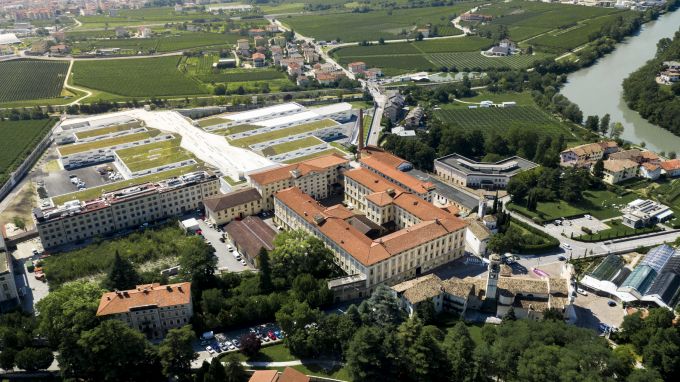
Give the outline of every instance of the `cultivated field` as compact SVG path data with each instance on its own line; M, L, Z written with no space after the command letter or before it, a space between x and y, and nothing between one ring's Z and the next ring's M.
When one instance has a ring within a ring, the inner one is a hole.
M580 22L598 17L623 12L619 9L543 3L516 0L509 2L497 2L481 8L478 12L494 16L494 20L478 29L483 30L495 30L500 25L505 25L512 40L519 41L556 29L568 29Z
M71 155L77 153L108 147L116 145L143 140L149 138L158 134L160 132L156 131L144 132L125 135L119 137L104 139L96 141L78 144L72 144L58 147L58 150L62 156Z
M503 133L513 127L523 127L549 134L553 136L558 136L563 133L568 140L571 136L566 126L556 120L546 113L533 106L517 106L509 108L484 108L470 109L446 105L439 110L435 111L435 116L445 123L453 125L461 129L469 130L478 129L486 133L494 131L498 133Z
M123 96L139 97L199 95L205 93L197 83L184 75L176 68L181 57L171 57L90 61L78 61L74 62L73 75L74 84Z
M131 172L135 172L170 164L194 158L192 154L180 147L180 138L167 141L159 142L141 146L126 149L116 150L117 154Z
M2 185L8 178L12 171L16 170L21 163L34 149L34 148L47 133L55 121L51 119L44 120L6 121L0 121L0 162L0 185Z
M530 68L535 62L551 56L543 53L536 53L532 55L516 55L504 57L486 57L478 52L460 52L458 53L439 53L428 55L428 59L437 67L444 66L448 68L454 67L461 71L467 68L473 69L478 68L482 69L507 67L514 69Z
M118 39L114 38L107 40L91 40L79 42L73 46L84 53L95 49L118 48L124 51L148 53L177 51L185 49L210 46L234 44L240 35L233 33L226 34L218 33L192 32L178 33L174 32L156 37L143 39L141 38L122 38Z
M457 39L443 39L404 43L395 43L382 45L362 46L355 46L337 49L333 54L341 64L345 64L356 61L364 61L369 66L379 67L388 75L400 74L406 72L433 69L435 70L443 66L448 68L455 67L459 69L468 68L479 68L483 69L505 67L518 69L530 67L535 61L548 57L542 53L537 53L533 55L518 55L507 57L497 57L491 58L483 56L480 52L492 46L493 41L486 38L473 36Z
M0 102L6 102L59 97L65 80L69 64L67 61L12 60L6 61L0 63Z
M312 122L268 132L230 141L230 145L246 148L255 143L266 142L294 135L326 128L338 124L335 121L328 119Z
M426 24L431 24L438 29L442 26L440 33L451 33L450 22L456 15L468 10L482 2L462 2L452 6L383 10L371 11L364 13L336 13L320 15L306 15L281 18L282 22L301 34L320 40L334 40L338 38L343 42L370 40L377 40L381 37L388 39L406 38L416 36L413 32L414 26L422 27Z

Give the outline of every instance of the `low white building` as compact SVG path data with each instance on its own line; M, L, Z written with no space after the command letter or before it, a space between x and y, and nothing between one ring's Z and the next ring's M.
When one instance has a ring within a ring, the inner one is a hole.
M641 228L646 226L650 226L669 219L673 215L673 211L669 207L652 200L636 199L628 204L622 211L624 213L623 218L623 224L633 228Z

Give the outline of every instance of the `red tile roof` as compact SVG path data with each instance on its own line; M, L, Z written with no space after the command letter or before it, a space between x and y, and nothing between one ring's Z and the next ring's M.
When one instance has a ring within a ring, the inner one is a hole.
M662 168L666 171L672 171L680 169L680 159L672 159L674 160L669 160L661 162L660 164Z
M348 163L348 160L337 154L333 154L315 158L297 163L255 173L249 175L251 181L263 185L269 184L281 181L292 177L291 171L298 170L302 176L309 174L311 172L317 172L337 166L343 165Z
M128 312L131 308L154 305L158 307L162 307L191 304L191 283L185 282L176 284L162 285L156 283L152 284L138 285L136 289L116 292L106 292L101 298L96 316L104 316L108 315Z
M259 370L254 372L248 382L276 382L278 377L278 372L275 370Z
M278 382L310 382L310 377L304 374L297 370L290 367L286 367L283 372L279 377Z
M420 194L424 194L435 188L432 183L422 181L414 177L409 174L399 170L399 166L408 162L396 156L376 148L368 147L362 150L360 161L362 166L370 168L403 185L413 192Z

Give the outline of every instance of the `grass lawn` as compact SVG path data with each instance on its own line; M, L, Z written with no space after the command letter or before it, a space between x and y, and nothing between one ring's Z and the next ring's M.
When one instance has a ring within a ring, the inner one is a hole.
M587 241L585 242L620 238L654 232L660 231L661 229L657 227L647 227L639 229L635 229L624 225L620 219L615 219L605 223L611 227L593 234L585 234L574 238L574 240Z
M141 126L141 122L132 122L124 124L105 127L103 128L85 131L79 132L75 134L78 139L83 139L122 131L130 130Z
M606 190L592 190L583 192L584 199L580 202L571 204L561 200L550 202L539 202L536 211L529 211L522 205L518 205L514 203L509 204L520 213L531 218L536 218L543 222L547 222L559 218L585 214L589 214L598 219L606 219L621 216L620 207L636 199L638 195L631 193L621 196Z
M237 125L224 129L217 129L210 132L212 133L226 136L229 135L249 131L257 129L263 127L258 125L246 124L240 124L242 125Z
M255 143L265 142L307 132L309 132L337 125L337 122L330 119L323 119L325 120L316 121L286 128L280 129L262 134L258 134L247 137L228 141L231 145L239 147L246 148Z
M503 102L515 102L519 106L536 106L530 92L514 92L494 93L486 91L479 91L477 95L472 97L460 98L461 101L478 103L482 101L489 100L496 104L500 104ZM469 105L462 103L455 102L450 105L467 109Z
M344 157L344 156L348 155L346 153L342 151L335 148L331 148L333 149L326 150L312 154L285 161L283 163L289 164L296 163L310 159L311 159L322 156L334 154L338 154Z
M180 147L180 138L167 141L159 142L115 151L131 172L135 172L156 167L175 163L194 158L194 156L186 150Z
M286 152L293 151L304 148L319 145L325 142L316 137L313 136L300 139L271 146L262 151L267 156L271 156L281 154Z
M225 119L217 117L209 117L211 118L202 119L197 121L199 127L208 127L224 123L228 123L230 121Z
M198 165L186 166L128 180L107 184L99 187L89 188L85 190L53 197L52 200L55 205L60 205L71 200L81 200L81 201L93 199L99 197L103 193L150 182L155 182L183 175L195 171L203 170L203 165L196 164Z
M118 137L104 139L87 143L66 145L58 148L61 155L64 156L87 151L114 146L116 145L138 141L150 138L160 133L157 131L151 132L152 131L125 135Z

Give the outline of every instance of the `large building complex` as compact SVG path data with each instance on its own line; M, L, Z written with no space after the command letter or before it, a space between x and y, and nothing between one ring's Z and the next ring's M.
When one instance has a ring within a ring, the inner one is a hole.
M247 175L248 181L261 195L263 199L263 209L268 210L274 209L273 196L278 191L295 186L299 188L305 193L317 199L322 199L328 197L334 189L341 189L342 175L349 167L349 161L338 154L333 154L315 158L298 163L284 166Z
M33 214L39 235L45 248L50 248L76 241L109 234L149 222L183 214L201 207L205 198L219 194L219 178L211 173L200 171L159 182L143 184L106 193L96 199L84 201L74 200L60 206L41 209L36 207Z
M193 309L191 293L191 283L185 282L176 284L161 285L157 283L136 286L136 289L121 291L107 292L101 298L96 315L100 317L116 319L124 322L131 327L144 333L150 338L163 338L168 330L181 327L188 324L193 314Z
M369 146L362 150L359 162L361 167L369 170L423 199L431 202L435 189L434 185L430 182L421 180L406 173L406 171L412 170L413 166L410 162L377 148Z
M492 163L488 162L480 162L470 159L458 154L449 154L451 155L436 159L434 163L434 170L436 174L447 181L449 181L458 186L473 188L481 188L493 190L505 188L512 177L521 172L537 167L538 164L517 156L516 156Z
M13 259L6 247L2 233L0 231L0 311L4 311L4 308L9 307L15 302L16 302L19 296L14 275Z
M441 209L364 168L345 171L345 200L355 211L339 205L326 208L296 187L277 192L274 197L275 221L287 229L302 229L318 237L335 253L337 264L350 276L355 287L343 290L342 295L335 294L338 299L366 296L377 284L386 283L391 285L419 275L423 272L458 258L463 254L466 222L445 209Z
M262 197L258 191L251 187L224 194L207 198L203 200L207 219L217 224L221 225L229 222L235 219L242 219L247 216L258 214L263 210L263 206Z

